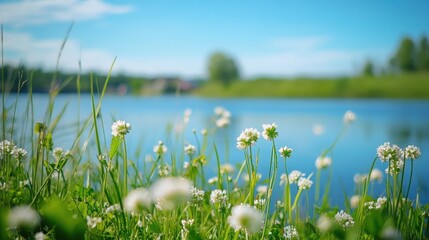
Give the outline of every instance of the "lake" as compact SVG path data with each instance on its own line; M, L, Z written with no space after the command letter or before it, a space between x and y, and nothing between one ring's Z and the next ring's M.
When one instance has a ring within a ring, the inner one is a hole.
M209 129L209 153L211 157L206 174L215 177L216 167L212 145L215 141L222 162L228 161L233 164L240 163L244 160L244 152L236 148L236 139L244 128L256 128L261 132L263 123L277 123L279 135L275 141L277 148L287 145L293 149L292 157L288 160L288 170L300 170L308 175L313 173L313 182L316 174L315 159L332 143L343 126L343 115L348 109L356 113L356 120L347 127L330 155L332 159L332 181L330 199L333 204L343 205L344 191L350 196L354 194L354 175L367 173L376 154L377 147L387 141L402 147L412 144L421 148L422 157L414 162L415 172L412 183L411 198L415 199L415 194L419 190L421 201L425 203L429 201L428 176L429 163L427 155L429 151L429 101L413 100L359 100L337 99L212 99L187 96L163 96L149 97L127 96L106 96L103 102L102 113L104 121L103 128L108 142L110 138L110 127L114 119L124 120L132 125L132 130L127 136L128 151L131 159L141 165L147 155L154 155L152 148L160 140L164 141L169 149L169 154L176 147L175 153L181 151L174 136L178 132L183 132L183 142L197 145L193 132L194 128L201 141L201 129ZM90 95L81 95L78 115L78 103L76 95L61 94L57 98L55 104L55 114L68 102L69 104L62 123L54 137L55 145L67 148L76 135L73 129L76 124L78 116L83 119L91 114ZM271 144L261 137L252 149L259 152L260 160L258 172L262 174L263 178L268 176L268 172ZM231 123L226 129L216 129L214 122L214 109L219 105L231 112ZM48 99L47 95L38 94L33 97L35 112L35 122L44 121L44 115ZM383 195L384 184L374 183L374 196ZM26 94L19 97L19 113L25 112ZM186 109L192 110L188 124L183 126L183 116ZM377 160L375 167L383 171L387 166ZM329 170L324 170L322 179L326 179L329 174ZM283 171L283 164L281 159L278 177ZM314 193L314 186L309 192L311 198ZM12 101L15 96L9 96L8 101ZM136 157L137 150L143 153ZM169 136L168 128L174 133ZM281 196L281 191L274 196Z

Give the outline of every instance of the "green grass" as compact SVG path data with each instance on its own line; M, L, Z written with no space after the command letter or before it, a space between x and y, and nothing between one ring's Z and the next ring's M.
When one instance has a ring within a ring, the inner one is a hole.
M417 99L425 99L429 98L429 73L415 73L395 75L385 75L374 77L357 77L333 79L311 79L307 78L289 79L284 79L262 78L250 80L237 81L226 87L215 83L208 83L201 88L196 90L195 94L206 97L272 97L276 98L280 97L293 98L394 98Z

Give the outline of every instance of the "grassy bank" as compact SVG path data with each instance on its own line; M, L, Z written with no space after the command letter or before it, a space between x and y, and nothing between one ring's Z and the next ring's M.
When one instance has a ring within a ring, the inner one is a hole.
M363 76L349 78L327 79L311 79L307 78L291 79L282 79L264 78L242 81L237 81L226 87L215 83L208 83L195 91L195 94L208 97L277 97L300 98L392 98L415 99L429 99L429 73L412 73L414 74L390 75L379 76L375 77Z

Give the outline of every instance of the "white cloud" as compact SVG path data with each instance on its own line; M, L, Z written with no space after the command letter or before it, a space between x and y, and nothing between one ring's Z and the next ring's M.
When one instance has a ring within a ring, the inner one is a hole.
M329 38L325 36L313 36L311 37L298 37L278 38L272 39L272 40L268 42L273 46L280 49L290 49L294 50L298 49L303 51L306 50L311 50L316 48L320 46L329 41Z
M122 14L132 11L132 7L127 5L115 5L104 2L101 0L44 0L25 0L27 1L9 2L0 4L0 23L18 26L34 25L56 21L69 21L93 19L97 18L105 14Z

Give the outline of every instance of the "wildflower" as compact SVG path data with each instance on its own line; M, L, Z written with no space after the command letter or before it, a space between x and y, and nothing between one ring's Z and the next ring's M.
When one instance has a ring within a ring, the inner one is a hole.
M231 215L228 217L228 221L232 228L236 230L243 230L250 234L259 232L263 224L263 214L259 211L248 205L242 205L234 206L231 211Z
M93 217L87 216L87 225L88 227L94 229L92 228L96 228L97 224L102 222L102 219L99 217Z
M16 206L11 209L8 215L8 219L9 227L12 229L19 229L23 228L26 229L31 228L35 228L40 222L40 218L39 214L35 210L28 206Z
M196 147L190 144L189 144L185 146L184 149L185 153L190 156L192 156L196 151Z
M268 186L266 185L261 185L257 187L257 190L258 194L263 195L267 194L268 190Z
M289 148L286 146L282 147L279 150L280 153L282 157L287 158L289 158L290 157L293 150L294 149Z
M391 175L395 175L399 174L404 165L404 161L400 159L399 159L395 161L391 161L388 166L385 170L386 173Z
M131 130L131 126L130 124L125 122L126 121L118 120L115 122L114 122L111 128L112 132L110 133L115 137L125 138L123 137Z
M323 233L325 233L329 231L332 226L332 222L330 218L327 216L323 214L322 214L317 221L317 226L319 230Z
M162 155L166 153L167 152L167 148L162 141L159 141L158 144L153 147L154 154L155 153L159 155Z
M214 184L218 181L218 177L211 177L213 178L209 178L208 181L209 184Z
M381 197L376 200L378 201L370 201L365 203L364 205L367 209L372 210L374 209L377 210L382 208L387 200L387 198L385 197Z
M154 199L159 202L163 209L170 210L174 209L176 205L189 200L191 196L192 183L189 180L182 178L166 177L168 178L162 178L158 180L151 186L150 190Z
M266 202L266 199L262 198L258 199L255 199L254 201L254 205L257 209L261 209L265 206Z
M139 221L136 223L136 227L137 226L140 228L144 227L143 226L143 222L141 220L137 220Z
M228 203L228 198L226 190L225 190L216 189L212 191L210 195L210 202L214 205L221 207L219 208L227 207Z
M56 147L53 151L52 156L56 159L54 160L59 161L64 155L64 150L62 148L58 147Z
M303 178L301 177L298 181L297 185L298 185L299 190L303 190L310 189L310 188L313 183L313 181L312 181L308 178Z
M215 107L214 112L216 115L221 116L222 115L224 111L226 111L223 107L217 106L219 107Z
M354 225L354 221L352 217L348 214L342 210L335 215L335 220L336 220L338 224L344 228L348 228L353 226Z
M350 199L350 204L351 208L357 208L359 204L360 200L360 195L353 195Z
M158 167L158 175L161 177L165 177L169 175L170 169L168 165L169 164L164 163L162 165L161 163Z
M237 139L237 148L240 149L244 149L251 146L255 144L258 139L260 135L259 131L253 128L248 128L244 130Z
M260 173L256 173L255 177L256 175L256 181L260 180L262 178L262 174ZM244 175L243 177L246 182L248 182L250 178L249 179L249 175Z
M11 152L11 153L15 159L19 161L20 162L21 162L26 159L27 155L27 151L25 149L16 147L17 146L14 146Z
M24 181L19 181L19 187L21 188L26 186L30 186L30 180L22 180Z
M353 179L355 183L356 184L360 184L364 182L366 180L367 176L363 174L355 174L353 178Z
M274 139L278 136L277 128L278 126L274 123L270 124L263 124L263 130L262 134L263 138L270 141Z
M200 190L192 186L191 191L192 196L190 202L196 205L204 201L205 190Z
M202 129L201 132L202 135L205 136L209 133L208 132L207 129Z
M280 180L279 186L280 184L280 186L288 182L288 176L287 175L283 173L282 175L281 173Z
M296 170L292 171L289 175L288 179L290 183L298 183L298 181L300 178L305 176L306 175L301 172Z
M223 164L220 168L220 172L222 173L225 173L232 174L235 170L234 166L230 164L226 163L227 164Z
M315 162L315 165L317 169L322 169L326 168L330 166L332 162L332 160L329 156L325 156L323 157L318 157Z
M105 213L106 211L106 214L110 213L119 212L121 209L119 204L115 204L107 207Z
M129 213L136 213L141 211L145 208L149 208L151 205L151 198L149 192L144 188L138 188L129 192L127 196L125 198L123 204L124 202L124 210Z
M289 240L294 239L299 239L299 235L296 228L295 227L291 225L288 225L284 227L284 234L283 234L286 240L287 239Z
M406 159L410 159L414 160L419 158L421 155L420 149L417 147L413 145L410 145L405 148L405 157Z
M10 155L13 149L13 144L7 140L4 140L0 142L0 159L2 159L7 156Z
M192 226L194 223L194 219L190 219L186 220L182 220L181 222L182 226L181 233L181 239L187 239L189 234L189 231Z
M370 181L375 181L377 180L378 182L382 182L383 176L383 174L379 169L375 168L371 171L370 177Z
M8 188L8 184L5 182L0 182L0 190L6 190Z
M216 120L216 126L220 128L224 128L227 127L230 123L230 118L224 117L222 117Z
M184 169L188 169L190 165L191 164L187 161L184 161L183 166Z
M319 124L314 124L313 127L313 134L317 136L322 135L324 131L324 129L323 125Z
M403 154L401 149L396 145L391 145L389 144L391 143L387 142L377 148L377 153L378 157L382 162L386 162L391 160L393 161L397 161L400 159L401 159L402 154Z
M35 240L44 240L49 238L42 232L37 232L34 237Z
M346 111L343 117L343 122L347 124L347 123L351 123L351 122L355 121L356 117L354 112L350 111Z
M184 116L183 121L185 124L189 122L191 114L192 114L192 110L190 109L186 109L184 112Z

